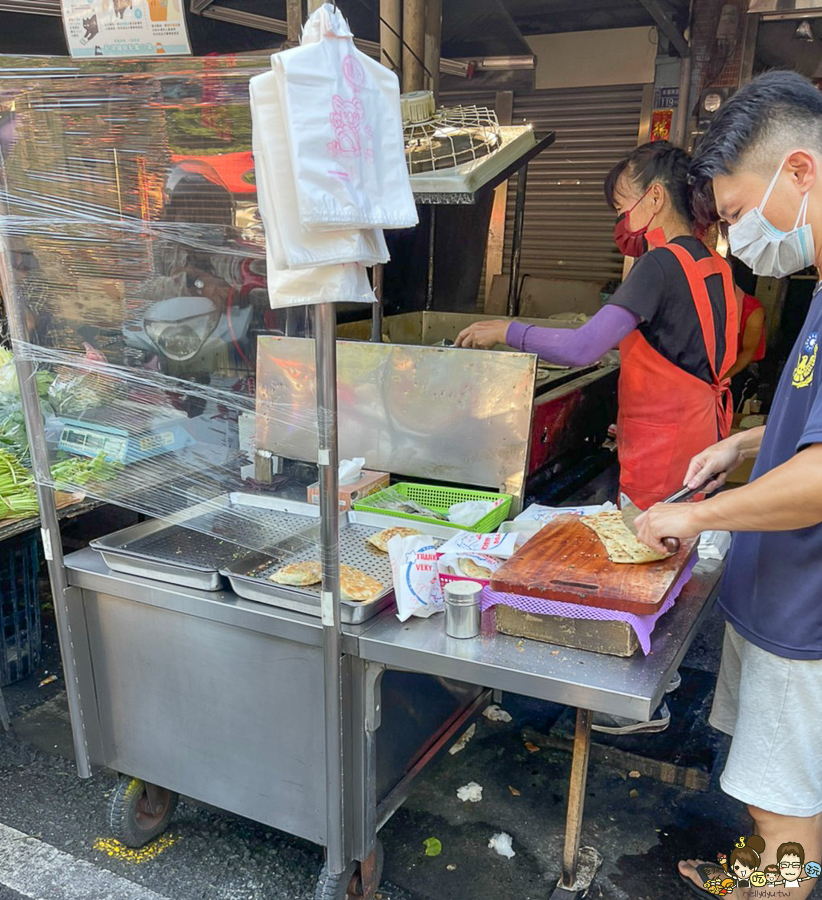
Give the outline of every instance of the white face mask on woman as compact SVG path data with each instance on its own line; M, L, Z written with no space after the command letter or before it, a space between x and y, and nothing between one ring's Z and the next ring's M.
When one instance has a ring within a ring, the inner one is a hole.
M794 227L791 231L785 232L778 230L767 220L762 211L765 207L785 164L782 160L759 206L749 211L736 223L729 226L728 235L731 253L749 267L756 275L781 278L802 270L813 264L815 257L815 251L811 225L806 222L809 194L804 194Z

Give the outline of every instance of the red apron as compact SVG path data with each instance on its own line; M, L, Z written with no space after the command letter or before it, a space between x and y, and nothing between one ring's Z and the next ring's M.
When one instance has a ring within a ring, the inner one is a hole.
M684 270L699 318L713 381L707 383L666 359L649 344L637 328L619 344L621 359L617 437L620 471L620 488L638 507L645 509L681 488L690 461L695 455L729 434L733 411L729 379L724 376L735 361L737 352L737 303L730 268L716 252L698 262L683 248L675 244L666 244ZM715 371L716 339L712 307L706 280L717 273L722 276L726 307L725 354L719 372Z

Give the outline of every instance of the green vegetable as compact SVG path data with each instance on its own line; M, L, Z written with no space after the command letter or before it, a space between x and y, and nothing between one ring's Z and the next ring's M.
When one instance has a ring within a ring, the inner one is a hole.
M13 454L0 448L0 519L33 516L39 511L35 490L35 481L31 473L23 467ZM105 456L101 454L93 459L72 457L64 461L52 465L51 472L54 488L69 492L92 481L101 482L112 479L122 468L121 464L107 461Z
M443 849L441 841L435 837L429 837L423 842L425 847L425 855L429 857L436 857L440 855Z
M71 490L77 486L82 486L91 481L100 482L111 480L122 468L122 464L108 461L103 452L93 459L73 457L61 462L55 463L51 468L52 479L56 490Z
M33 476L8 452L0 451L0 518L14 518L22 516L37 515L38 507L34 486Z

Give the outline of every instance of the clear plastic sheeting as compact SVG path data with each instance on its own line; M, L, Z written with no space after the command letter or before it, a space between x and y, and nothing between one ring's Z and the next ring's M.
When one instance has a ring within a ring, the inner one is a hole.
M269 309L264 236L257 207L248 94L248 78L268 68L268 58L232 57L166 61L85 61L0 57L0 151L2 155L2 295L16 325L12 349L19 362L34 366L49 462L34 472L39 483L115 504L260 552L282 544L287 506L306 501L306 487L317 480L316 464L255 454L254 437L261 416L269 428L301 432L300 442L317 443L317 413L312 407L283 419L274 401L258 403L255 381L257 336L264 334L309 336L307 311ZM0 449L19 447L20 410L10 390L0 421ZM299 517L285 527L292 542L288 554L307 558L317 546L318 534ZM100 479L70 461L105 460ZM16 430L4 444L1 430L6 419ZM73 471L83 471L83 483L71 483Z

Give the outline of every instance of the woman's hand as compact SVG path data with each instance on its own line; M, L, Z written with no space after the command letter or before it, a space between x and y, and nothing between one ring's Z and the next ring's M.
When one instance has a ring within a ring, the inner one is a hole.
M489 320L476 322L461 331L455 342L455 346L460 347L479 349L491 349L500 344L505 344L509 322L501 320Z

